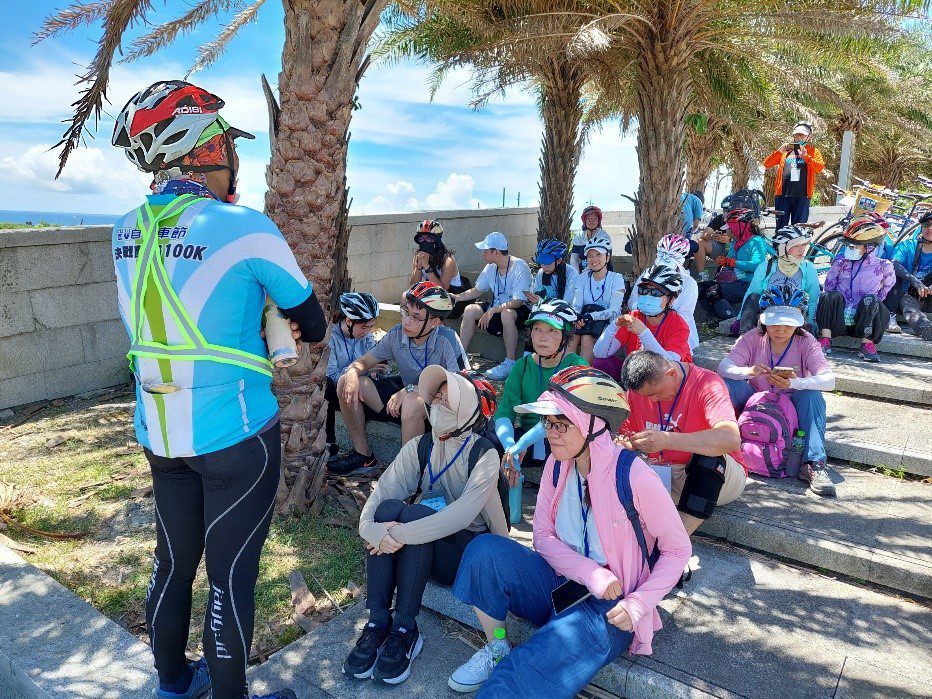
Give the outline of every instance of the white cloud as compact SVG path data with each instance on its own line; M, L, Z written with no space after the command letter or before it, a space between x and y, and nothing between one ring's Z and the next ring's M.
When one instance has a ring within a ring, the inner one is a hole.
M471 176L452 173L444 180L437 183L435 190L422 201L417 198L414 185L405 181L397 181L386 186L384 192L377 194L367 203L353 209L353 214L368 214L434 210L467 209L475 208L480 201L473 196L475 181Z
M74 151L65 170L59 179L54 179L58 166L57 151L49 151L49 144L39 144L30 147L16 156L7 156L0 158L0 181L11 185L28 187L56 193L111 196L118 201L126 201L136 193L145 191L149 178L132 166L119 152L94 148L79 148Z

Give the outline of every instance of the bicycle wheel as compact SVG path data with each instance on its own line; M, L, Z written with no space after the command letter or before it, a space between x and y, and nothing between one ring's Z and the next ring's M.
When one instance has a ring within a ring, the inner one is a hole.
M843 234L845 226L839 221L821 232L817 238L810 243L805 259L811 261L819 274L827 272L842 246Z

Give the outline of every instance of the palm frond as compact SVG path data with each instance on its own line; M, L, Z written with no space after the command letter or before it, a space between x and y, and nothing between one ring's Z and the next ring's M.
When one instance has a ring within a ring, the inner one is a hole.
M156 26L146 33L133 41L131 51L120 62L129 62L145 56L149 56L173 42L179 37L190 33L199 25L211 17L221 12L228 11L234 6L243 4L238 0L202 0L180 17Z
M81 142L88 120L93 117L95 125L99 122L100 115L106 95L114 55L120 48L123 34L134 22L144 19L145 15L151 8L151 0L113 0L104 16L104 33L99 41L97 53L86 72L78 77L77 85L86 84L79 98L73 105L75 112L61 140L53 148L63 146L59 159L59 167L55 177L60 176L70 154Z
M215 40L199 47L197 51L198 56L195 62L185 75L185 78L198 71L210 65L218 59L237 32L247 24L255 20L258 12L266 0L255 0L252 4L237 13L232 20L221 32Z
M76 3L46 18L41 27L32 37L32 46L45 39L65 31L92 24L105 17L108 11L114 3L114 0L101 0L97 2Z

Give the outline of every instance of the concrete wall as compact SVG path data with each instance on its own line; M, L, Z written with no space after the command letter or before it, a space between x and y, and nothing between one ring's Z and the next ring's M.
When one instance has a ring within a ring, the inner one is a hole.
M129 378L125 356L129 344L117 311L113 268L109 250L110 226L0 232L0 408L75 394L122 383ZM437 218L443 222L445 243L455 252L461 270L474 275L484 264L474 244L492 230L504 233L514 254L530 261L536 246L537 208L514 208L478 210L444 211L350 217L349 272L355 289L373 292L382 302L395 303L407 285L414 248L413 235L417 222L425 218ZM627 238L627 227L633 223L633 212L606 212L603 224L612 237L618 254ZM815 208L810 218L834 221L844 213L842 207Z

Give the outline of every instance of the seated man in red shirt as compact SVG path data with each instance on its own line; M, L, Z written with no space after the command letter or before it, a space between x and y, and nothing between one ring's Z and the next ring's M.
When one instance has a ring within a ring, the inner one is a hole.
M634 449L644 453L652 464L671 466L672 496L688 533L693 533L712 513L717 505L727 504L740 496L746 484L746 471L742 463L740 434L726 384L716 373L688 363L675 361L643 348L628 356L622 366L621 383L626 389L631 412L621 429L622 436Z
M637 311L619 316L614 323L608 325L595 345L592 366L619 380L623 358L641 348L649 349L674 361L692 362L689 340L690 330L686 320L673 309L672 305L682 289L683 283L681 274L676 267L656 263L644 271L637 288ZM623 357L619 355L623 349Z

